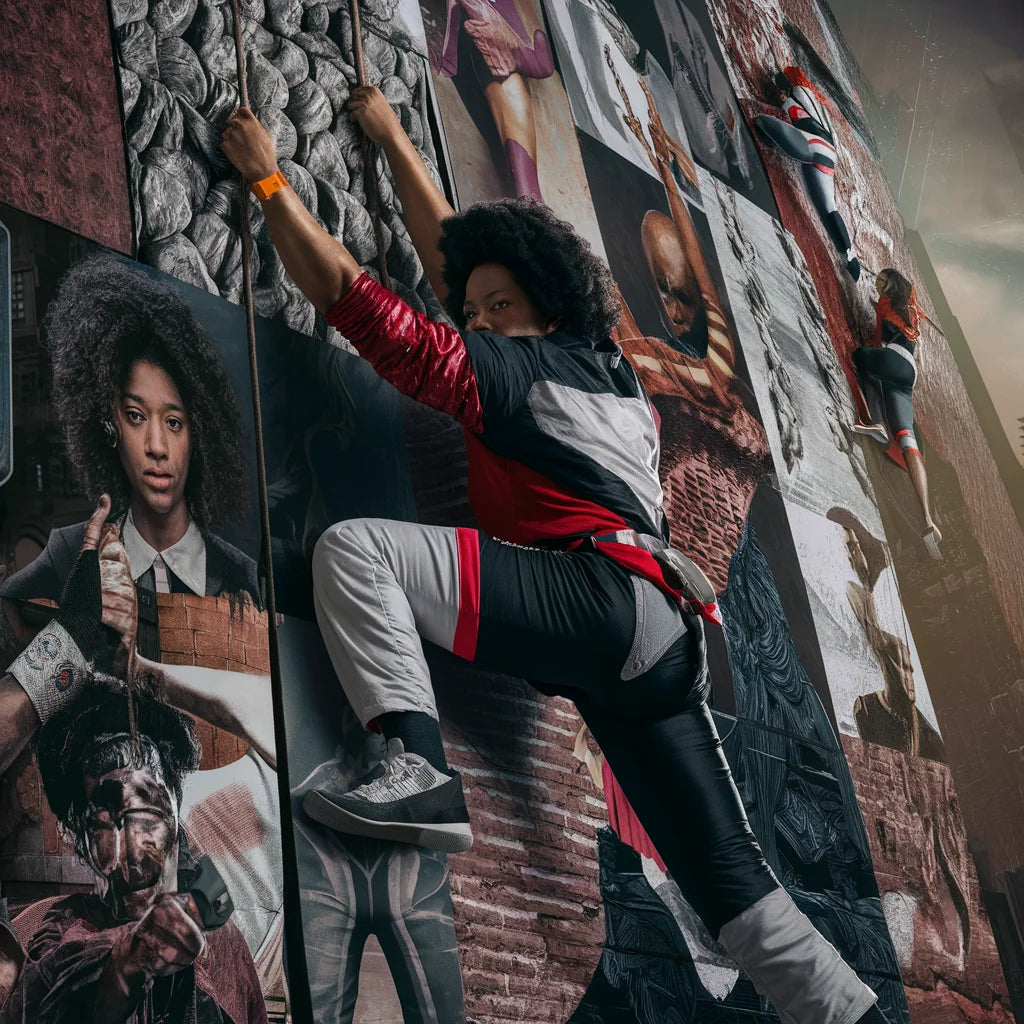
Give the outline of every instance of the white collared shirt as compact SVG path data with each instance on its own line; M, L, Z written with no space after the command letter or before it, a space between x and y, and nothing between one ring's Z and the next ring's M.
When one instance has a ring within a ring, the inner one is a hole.
M187 587L197 596L204 596L206 591L206 557L205 542L201 532L192 520L185 533L179 541L158 553L141 535L135 525L129 510L122 530L122 538L131 568L132 578L136 581L152 567L154 571L157 592L169 592L168 568Z

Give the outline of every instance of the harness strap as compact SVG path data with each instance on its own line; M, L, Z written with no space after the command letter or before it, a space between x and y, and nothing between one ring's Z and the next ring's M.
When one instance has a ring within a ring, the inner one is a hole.
M591 543L616 543L638 547L651 553L662 572L665 582L682 595L681 605L686 609L717 625L722 625L722 618L713 586L701 569L683 553L664 542L661 538L631 530L620 530L607 533L592 535L589 539Z

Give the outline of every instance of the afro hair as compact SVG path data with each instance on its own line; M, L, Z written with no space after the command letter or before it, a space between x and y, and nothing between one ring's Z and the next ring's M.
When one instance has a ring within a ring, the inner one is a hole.
M75 839L76 847L80 844L79 835L85 807L84 774L97 776L120 767L159 769L159 775L180 806L184 779L200 765L201 750L191 718L145 690L150 688L146 680L140 680L140 691L134 695L135 728L140 739L149 741L137 748L128 738L132 728L128 697L118 680L97 673L72 704L46 721L37 738L37 756L46 799L57 820ZM153 764L153 750L160 764Z
M65 275L45 317L44 335L53 371L53 402L62 423L68 457L92 501L105 492L111 495L115 516L128 509L129 486L116 449L110 446L102 424L110 421L118 395L136 362L145 360L163 369L177 386L190 421L191 455L185 493L191 514L201 528L237 518L245 491L240 417L230 380L212 343L186 304L170 289L122 257L99 253L81 260Z
M558 329L596 345L605 340L620 318L620 308L616 289L609 270L568 222L560 219L545 205L530 196L476 204L442 222L442 234L438 246L444 258L444 279L449 289L447 310L460 329L465 327L464 307L467 281L474 268L484 263L496 263L507 267L529 298Z

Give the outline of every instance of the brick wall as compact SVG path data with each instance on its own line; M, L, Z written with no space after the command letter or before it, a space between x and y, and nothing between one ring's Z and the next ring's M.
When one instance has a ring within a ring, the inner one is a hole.
M843 742L869 839L876 876L900 961L913 1024L1011 1024L1013 1018L989 919L983 909L976 869L967 845L966 831L948 766L843 735Z
M472 851L450 858L451 885L468 1017L483 1024L529 1021L561 1024L571 1016L595 971L605 936L598 874L596 829L608 823L607 811L585 768L571 756L580 720L570 701L540 696L518 681L466 672L461 680L448 675L442 687L460 686L463 710L441 704L444 737L450 762L462 773L476 840Z
M201 597L183 594L157 594L161 660L167 664L192 665L250 673L270 673L269 638L266 613L257 611L251 604L230 601L228 597ZM231 734L194 718L203 752L200 770L223 766L244 755L248 745Z

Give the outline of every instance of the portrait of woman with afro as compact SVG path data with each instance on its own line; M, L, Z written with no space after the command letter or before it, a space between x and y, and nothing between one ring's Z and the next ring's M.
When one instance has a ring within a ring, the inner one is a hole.
M122 257L100 253L81 260L64 277L46 314L43 336L52 367L52 400L60 422L68 458L86 495L94 502L107 493L113 502L109 521L118 523L139 591L192 593L200 596L245 595L262 606L255 560L218 536L213 528L236 519L246 505L241 421L232 385L213 344L191 310L174 291ZM52 529L46 547L35 560L0 584L1 597L25 600L44 598L57 601L80 549L85 529L85 522Z

